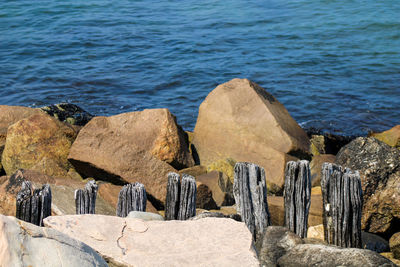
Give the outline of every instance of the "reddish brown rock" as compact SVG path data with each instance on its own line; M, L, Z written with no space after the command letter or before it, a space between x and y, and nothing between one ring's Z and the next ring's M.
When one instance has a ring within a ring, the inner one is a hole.
M327 154L321 154L313 157L311 163L310 161L311 181L313 187L318 186L320 186L321 176L322 164L326 162L330 163L334 163L336 158L335 155Z
M298 155L309 151L310 144L307 135L291 116L282 104L278 102L275 98L258 85L246 79L235 79L220 85L210 93L200 107L197 121L194 132L194 138L193 142L200 158L200 163L205 166L221 159L232 158L238 161L246 161L255 163L265 168L267 184L270 191L276 191L282 189L285 164L290 160L296 160L288 153Z
M81 175L120 184L138 182L145 184L146 192L154 198L153 204L157 201L164 202L166 194L167 174L176 170L172 166L179 168L193 165L193 160L188 150L184 131L176 124L175 117L166 109L154 109L138 112L132 112L109 117L95 117L81 130L71 149L69 156L70 161Z
M42 112L21 120L12 125L8 129L6 142L2 157L2 164L7 174L11 175L20 168L29 169L38 164L39 168L42 161L51 161L59 167L57 173L55 168L35 169L47 174L61 176L65 176L70 168L72 167L67 158L71 146L77 134L73 128Z

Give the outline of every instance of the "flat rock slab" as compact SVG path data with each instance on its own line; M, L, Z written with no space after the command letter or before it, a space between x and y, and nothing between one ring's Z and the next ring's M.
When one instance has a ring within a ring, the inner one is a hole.
M9 217L0 215L0 266L47 266L51 267L56 266L77 266L81 267L108 266L104 259L91 248L87 245L68 236L56 230L36 226L19 220L14 217Z
M259 266L252 244L252 237L245 224L230 219L218 218L206 218L194 221L145 221L138 219L99 215L70 215L66 216L54 216L46 218L44 222L47 227L53 228L87 244L97 251L112 264L119 264L125 266Z

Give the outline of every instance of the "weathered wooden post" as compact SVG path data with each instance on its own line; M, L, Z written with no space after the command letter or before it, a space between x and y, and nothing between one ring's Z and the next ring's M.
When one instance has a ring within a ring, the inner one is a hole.
M264 169L253 163L241 162L237 162L234 168L234 183L233 190L237 212L241 215L242 219L246 224L252 234L255 240L259 237L270 224L270 217L267 200L267 192Z
M41 189L36 189L32 191L32 184L28 181L23 181L20 190L17 195L16 200L16 216L17 218L34 224L39 226L43 226L43 219L51 215L51 198L52 200L51 190L49 185L43 185Z
M165 218L167 220L176 220L178 219L179 207L179 202L181 185L180 180L180 175L176 173L172 172L171 171L168 175L167 193L166 197Z
M120 192L118 201L116 214L120 217L126 217L130 211L146 211L146 204L147 198L145 188L143 184L139 183L135 183L133 184L128 184L123 187Z
M330 163L324 163L322 167L322 172L321 185L323 200L323 220L325 241L331 244L343 247L350 247L361 248L361 221L363 200L363 196L360 177L358 171L353 172L349 169Z
M75 190L75 195L74 195L76 207L76 214L95 214L96 196L97 196L98 186L94 180L92 180L87 182L84 189L79 189Z
M311 177L309 163L307 160L296 161L291 161L287 162L285 172L284 199L285 216L284 221L287 228L298 235L302 238L307 237L308 222L308 218L311 201Z
M196 203L197 187L195 179L193 176L185 174L182 175L181 190L178 216L178 220L186 220L191 217L194 217L196 214Z

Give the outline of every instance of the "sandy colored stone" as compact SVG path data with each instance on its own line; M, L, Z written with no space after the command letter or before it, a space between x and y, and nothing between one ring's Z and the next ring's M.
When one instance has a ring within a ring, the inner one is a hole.
M272 225L279 226L284 226L284 201L283 197L279 196L268 196L267 201L268 199L268 205L271 218ZM308 224L309 228L311 226L322 224L322 195L311 195L311 204L309 213Z
M0 265L3 266L74 266L86 267L101 266L108 266L104 259L100 256L91 248L87 245L53 229L35 226L35 225L18 220L13 217L7 217L0 214Z
M266 171L267 186L270 192L279 191L282 187L284 182L283 177L286 162L295 159L287 153L297 154L309 151L310 144L307 135L291 116L282 104L278 102L275 98L258 85L246 79L234 79L226 83L220 85L209 94L200 106L198 118L194 131L194 143L200 158L200 164L207 165L222 159L232 158L239 162L244 161L255 163L263 167Z
M389 240L390 249L393 254L394 258L399 259L400 261L400 232L393 234L392 236Z
M324 241L324 229L323 224L318 224L320 225L310 226L308 229L307 234L307 238L310 238L322 240Z
M196 165L196 166L191 167L179 170L179 174L187 174L196 177L196 178L201 175L207 173L207 168L204 166L200 165Z
M244 223L224 218L207 218L191 221L145 221L138 219L123 218L111 216L91 215L77 215L75 216L55 216L46 218L44 223L48 227L55 229L89 245L110 262L120 264L132 266L169 266L173 265L186 266L260 266L252 246L252 237Z
M315 186L317 187L312 187L311 192L312 195L322 195L322 190L320 186Z
M125 113L109 117L95 117L81 129L78 136L71 149L69 156L70 161L81 175L120 184L139 182L145 185L146 192L152 195L157 201L164 202L166 195L167 176L168 172L176 171L172 166L179 168L193 166L194 162L188 150L185 134L181 128L176 124L175 117L166 109L150 109L145 111Z
M227 159L223 159L213 162L207 166L207 172L211 172L216 171L223 173L228 177L232 185L233 185L234 181L234 167L236 163L236 162L234 159L230 158L225 158Z
M8 128L6 143L2 156L2 165L9 176L19 169L29 169L35 166L47 165L43 161L47 162L52 161L50 165L56 163L57 169L45 168L40 171L47 174L62 176L66 174L66 172L71 166L67 159L71 145L75 138L77 133L73 128L42 112L19 121Z
M390 129L381 133L373 133L371 136L393 147L400 147L400 125L397 125Z
M201 175L196 178L196 180L198 183L206 185L212 193L212 197L217 205L218 206L226 206L235 204L234 199L232 193L225 192L221 189L220 185L220 181L224 179L221 177L225 174L222 173L217 171L213 171L208 173Z
M320 186L321 176L322 167L323 163L327 162L330 163L335 163L335 159L336 159L335 155L327 154L321 154L313 157L310 163L311 178L311 182L313 187L318 186Z

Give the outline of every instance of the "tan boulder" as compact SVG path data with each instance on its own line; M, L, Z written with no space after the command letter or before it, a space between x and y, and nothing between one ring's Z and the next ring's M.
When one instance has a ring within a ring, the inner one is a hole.
M207 173L207 168L204 166L200 165L196 165L196 166L191 167L179 170L179 174L187 174L196 177L201 175Z
M78 189L84 188L86 181L81 181L70 179L49 176L32 170L18 170L17 172L9 177L4 176L0 178L0 213L6 215L15 216L16 206L16 196L21 187L22 181L27 180L31 181L36 188L40 188L44 184L49 184L52 192L52 214L59 215L76 214L74 195L75 190ZM98 193L96 201L96 214L115 215L116 211L116 207L102 198Z
M317 186L321 186L320 185L321 178L322 164L326 162L331 163L335 163L335 159L336 159L335 155L327 154L321 154L313 157L310 163L311 179L311 183L313 187Z
M29 169L38 164L43 164L43 160L55 162L58 167L58 173L56 169L48 168L41 170L44 173L51 172L47 174L62 176L65 175L71 166L67 159L71 145L75 138L77 133L73 128L42 112L21 120L12 125L8 129L6 142L2 157L2 164L7 174L11 175L20 168Z
M381 133L373 133L371 136L393 147L400 147L400 125L397 125L390 129Z
M221 159L214 162L213 162L207 166L207 172L211 172L216 171L220 172L226 175L231 183L232 185L234 182L234 167L236 163L236 162L234 159L230 158L224 158L226 159Z
M268 196L267 201L268 201L269 213L270 211L272 225L280 226L284 226L284 219L285 215L284 204L284 198L280 196ZM308 226L313 226L317 225L322 224L322 195L311 195L311 203L308 220Z
M235 203L232 192L232 185L230 186L231 192L229 192L228 188L223 188L226 186L224 181L226 180L230 181L226 178L224 180L224 176L227 177L222 173L217 171L213 171L196 177L196 181L200 184L207 187L212 193L212 197L218 207L225 206L233 205ZM222 184L222 188L221 187Z
M231 219L219 218L206 218L197 220L179 221L175 220L169 221L146 221L130 218L121 218L113 216L91 215L78 215L74 216L57 216L49 217L44 220L45 226L59 231L90 246L112 264L126 266L169 266L173 265L186 266L260 266L253 247L252 237L245 224Z
M198 118L194 131L194 138L193 142L199 155L201 165L208 165L220 159L232 158L238 161L247 161L255 163L265 168L267 184L270 191L280 190L283 185L283 177L285 165L288 160L296 160L288 154L301 154L309 151L310 144L307 135L291 116L282 104L278 102L275 98L258 85L246 79L235 79L220 85L210 93L200 106Z
M139 182L144 184L147 192L159 201L164 202L166 192L167 176L168 172L176 171L172 166L179 168L193 165L193 160L188 150L184 131L176 124L175 117L166 109L152 109L139 112L126 113L108 117L95 117L82 128L72 147L68 158L81 175L121 184L126 183Z

